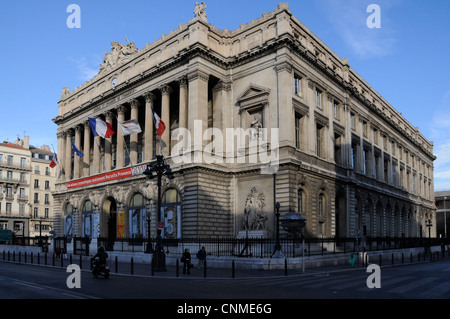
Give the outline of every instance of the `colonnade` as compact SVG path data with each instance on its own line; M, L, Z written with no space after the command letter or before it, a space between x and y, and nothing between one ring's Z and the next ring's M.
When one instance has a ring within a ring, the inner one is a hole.
M152 90L150 90L119 105L114 106L100 114L90 114L86 112L85 120L72 126L66 127L58 132L58 157L61 168L60 181L66 181L98 174L103 172L122 168L129 164L125 162L125 151L129 153L129 162L134 165L140 162L150 162L154 157L156 144L154 122L152 109L157 113L165 124L166 129L160 139L165 147L164 154L169 156L170 146L171 123L178 120L178 127L192 129L194 120L200 119L206 126L208 122L208 87L209 75L197 70L176 80ZM105 121L112 124L115 132L114 136L105 139L99 136L92 137L92 132L88 117L100 118ZM131 134L129 138L129 143L126 143L119 126L120 121L131 120L140 120L141 133ZM174 118L170 111L172 103L178 104L178 118ZM85 155L81 158L75 154L71 143ZM178 101L173 101L176 96L180 97ZM179 94L173 94L176 89L179 90ZM130 114L130 118L126 118L126 114ZM145 111L140 116L139 111ZM140 152L143 157L138 157ZM139 107L145 103L145 107Z

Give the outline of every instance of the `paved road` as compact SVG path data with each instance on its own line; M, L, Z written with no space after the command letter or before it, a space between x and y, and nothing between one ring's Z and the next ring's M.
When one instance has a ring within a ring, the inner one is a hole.
M268 271L242 272L236 278L216 272L214 276L202 277L202 271L194 270L191 276L181 275L177 277L170 273L142 274L112 273L110 280L94 279L88 270L81 270L81 288L68 289L66 282L69 275L65 268L33 265L8 262L0 262L0 298L46 299L61 298L78 298L165 299L224 299L228 298L239 299L295 299L300 298L313 299L368 299L372 298L383 299L450 299L450 259L392 267L388 266L380 268L380 278L381 288L368 288L366 282L370 274L363 268L335 268L308 270L305 274L290 271L286 277L281 271L273 272Z

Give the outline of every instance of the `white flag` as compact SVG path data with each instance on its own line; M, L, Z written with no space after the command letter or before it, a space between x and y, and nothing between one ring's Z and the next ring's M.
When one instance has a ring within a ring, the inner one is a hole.
M121 130L123 136L139 133L141 132L141 128L137 120L131 119L131 120L119 122L119 126Z

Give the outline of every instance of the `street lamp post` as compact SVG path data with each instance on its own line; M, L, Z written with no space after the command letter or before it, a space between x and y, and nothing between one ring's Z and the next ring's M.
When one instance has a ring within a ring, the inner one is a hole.
M279 219L280 215L279 211L280 207L280 203L278 202L276 202L275 206L276 212L275 217L276 215L276 241L274 249L274 252L272 256L276 253L281 253L281 247L279 233Z
M165 161L162 155L156 155L156 161L148 165L146 170L142 173L149 179L152 180L155 176L156 173L157 181L158 196L157 199L157 222L161 221L161 197L162 177L165 176L170 180L174 178L174 175L169 165ZM159 271L165 271L165 256L161 246L157 244L154 252L153 257L157 257L152 259L152 268L155 262ZM148 238L150 244L150 220L149 216L147 220L148 224Z
M444 235L446 239L447 237L447 225L446 220L447 222L446 209L446 195L444 198Z
M431 237L431 231L432 223L431 219L428 219L426 222L426 227L428 227L429 237L430 239Z

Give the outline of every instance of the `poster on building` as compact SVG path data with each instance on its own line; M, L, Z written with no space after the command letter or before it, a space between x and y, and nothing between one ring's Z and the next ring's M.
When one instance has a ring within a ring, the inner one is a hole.
M92 216L89 212L89 214L83 214L82 223L82 236L85 237L92 237Z
M100 215L97 211L96 213L92 213L92 237L94 238L98 238L100 235Z
M118 212L117 221L117 238L125 238L125 211L122 209L121 208Z
M162 208L164 212L163 211L164 230L163 237L171 239L175 238L179 238L178 237L180 233L180 225L179 221L180 215L180 206L178 205L171 205Z
M64 220L64 235L67 237L72 237L73 232L72 223L72 214L66 214Z
M143 238L144 234L144 227L145 223L144 219L145 215L145 208L137 208L135 209L131 209L129 212L129 221L130 237L133 238Z

